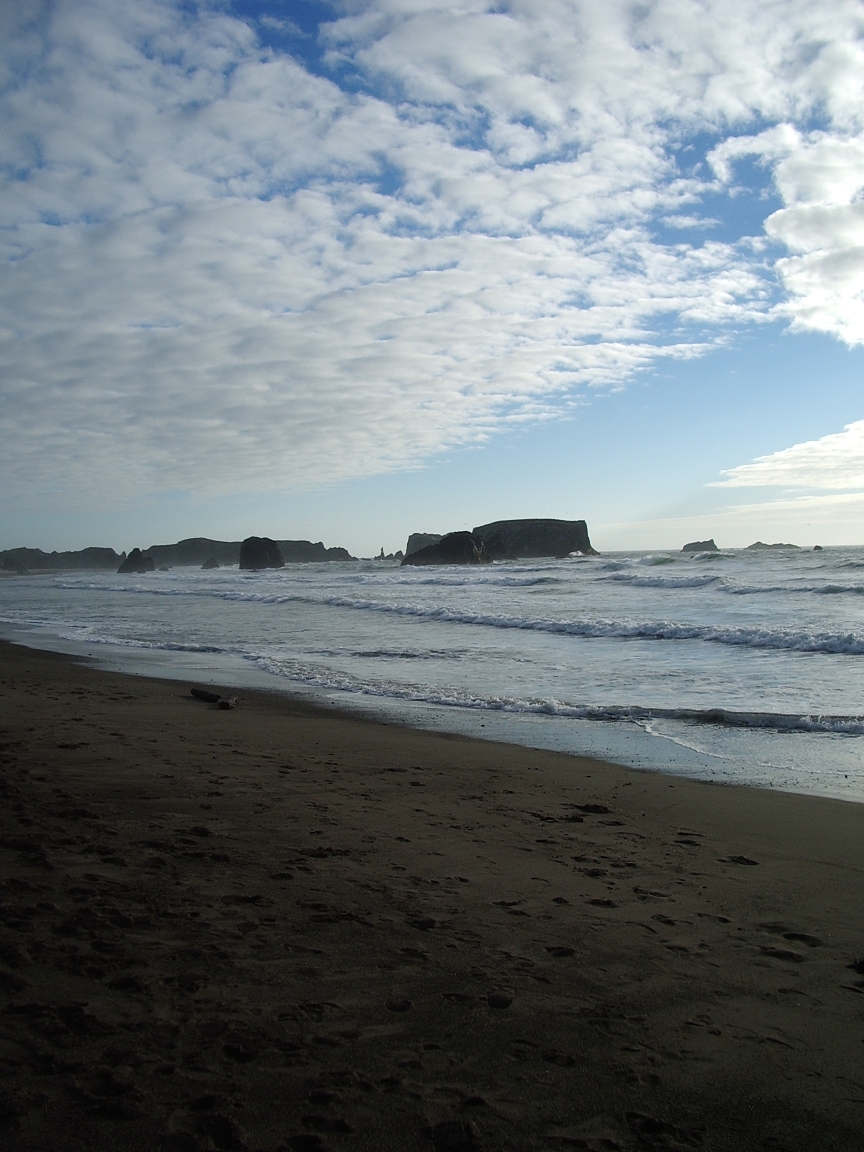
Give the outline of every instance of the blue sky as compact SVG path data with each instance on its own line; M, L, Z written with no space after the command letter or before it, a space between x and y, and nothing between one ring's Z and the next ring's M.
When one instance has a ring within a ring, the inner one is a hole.
M730 0L440 2L377 0L178 3L167 0L30 0L0 11L0 235L4 247L0 316L0 547L135 546L192 535L310 537L363 554L402 547L409 530L445 531L508 516L584 517L599 548L674 547L708 534L729 547L759 539L864 544L864 11L858 3Z

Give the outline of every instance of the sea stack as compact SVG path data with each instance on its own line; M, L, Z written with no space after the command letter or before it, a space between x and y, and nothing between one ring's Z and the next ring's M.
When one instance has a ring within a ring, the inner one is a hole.
M239 566L240 570L250 570L254 571L271 568L283 568L285 562L281 552L275 541L269 538L262 538L251 536L242 542L240 551Z
M127 557L122 562L117 570L119 574L141 574L154 571L156 566L152 556L143 554L139 548L133 548Z
M467 531L461 531L445 535L440 541L422 548L404 557L401 562L401 566L412 565L473 565L490 563L490 557L481 538Z
M571 554L596 555L596 551L591 545L585 520L570 521L544 518L496 521L474 528L473 533L482 540L492 560L550 557L565 558Z
M713 538L705 541L697 541L688 543L683 546L682 552L718 552L719 550Z

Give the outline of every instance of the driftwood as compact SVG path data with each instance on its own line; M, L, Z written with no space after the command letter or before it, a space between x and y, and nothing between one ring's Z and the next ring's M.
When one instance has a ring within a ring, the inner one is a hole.
M222 698L220 694L207 690L196 688L191 688L191 695L198 700L208 703L219 703Z

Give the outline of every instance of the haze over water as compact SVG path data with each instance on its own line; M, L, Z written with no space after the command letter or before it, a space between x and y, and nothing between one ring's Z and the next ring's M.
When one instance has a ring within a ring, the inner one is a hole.
M293 566L259 573L181 569L138 576L87 573L20 577L0 580L0 623L6 636L79 653L124 670L312 694L330 702L405 722L607 757L615 761L703 778L864 799L864 548L707 554L645 553L497 564L475 568L401 568L382 561Z

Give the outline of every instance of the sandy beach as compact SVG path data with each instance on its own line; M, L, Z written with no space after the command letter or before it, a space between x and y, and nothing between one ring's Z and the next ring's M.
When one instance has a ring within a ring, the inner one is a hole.
M0 859L1 1135L8 1150L412 1150L681 1149L852 1150L864 1144L864 807L837 801L695 783L576 757L409 730L246 690L231 711L193 699L190 684L105 673L47 653L4 644L0 646Z

